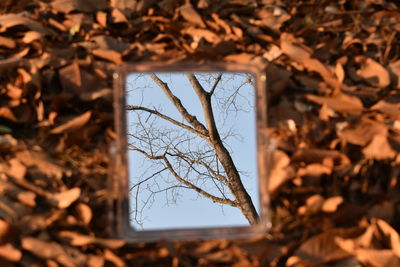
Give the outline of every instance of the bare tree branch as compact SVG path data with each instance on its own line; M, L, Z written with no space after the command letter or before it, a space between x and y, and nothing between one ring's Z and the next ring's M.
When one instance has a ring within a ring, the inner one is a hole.
M191 115L182 104L180 99L173 94L169 88L167 83L162 82L154 73L149 76L159 85L159 86L181 114L186 121L190 124L199 132L206 136L208 136L208 132L204 125L198 121L196 117Z
M159 112L155 110L149 109L145 107L138 106L132 105L126 105L126 109L129 110L140 110L145 111L151 114L153 114L176 125L189 131L203 138L208 138L208 136L203 133L205 132L201 132L186 125L175 120L170 117Z

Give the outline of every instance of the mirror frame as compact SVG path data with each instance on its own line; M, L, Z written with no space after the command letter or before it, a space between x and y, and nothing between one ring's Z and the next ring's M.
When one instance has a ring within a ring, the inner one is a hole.
M268 176L271 162L272 146L268 143L267 132L267 99L266 76L261 66L235 63L207 63L199 64L189 63L150 63L127 64L119 67L113 75L114 89L114 113L116 138L110 149L110 171L108 188L110 231L111 236L133 242L152 242L160 240L183 241L191 241L226 238L233 239L249 238L267 233L271 227L271 218L269 208ZM127 136L126 132L127 128L125 105L126 101L125 91L128 75L132 73L146 73L159 72L245 72L254 74L256 82L256 100L256 128L257 166L260 201L260 220L258 224L246 226L238 226L172 229L160 230L145 230L135 231L129 222L129 186Z

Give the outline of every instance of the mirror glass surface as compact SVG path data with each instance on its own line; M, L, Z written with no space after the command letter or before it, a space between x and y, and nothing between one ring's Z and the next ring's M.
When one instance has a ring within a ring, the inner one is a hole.
M239 226L247 226L257 221L259 212L259 196L257 171L255 86L255 79L251 73L220 72L196 72L192 73L174 72L160 72L156 73L129 73L125 82L128 155L129 189L129 213L130 223L136 231L147 230Z

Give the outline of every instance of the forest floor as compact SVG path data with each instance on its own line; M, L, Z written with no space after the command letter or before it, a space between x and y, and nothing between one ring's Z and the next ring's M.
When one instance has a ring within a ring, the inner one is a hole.
M400 266L400 182L400 15L398 2L386 0L297 1L291 0L157 1L135 0L5 0L0 6L0 266L324 266ZM203 62L216 61L250 62L266 65L269 100L269 135L276 145L268 190L270 194L273 228L266 236L250 240L216 240L200 242L167 242L130 244L107 237L111 226L107 223L107 184L110 143L116 138L113 113L112 74L116 67L124 63L142 61L172 62L187 61Z

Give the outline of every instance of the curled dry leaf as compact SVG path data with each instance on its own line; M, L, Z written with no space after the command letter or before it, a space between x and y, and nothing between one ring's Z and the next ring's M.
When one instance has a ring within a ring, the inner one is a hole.
M97 244L104 247L112 249L116 249L122 247L126 242L122 240L110 239L96 238L96 237L84 235L76 232L68 231L62 231L58 234L60 238L67 239L68 239L70 244L73 246L84 246L90 244Z
M338 89L342 86L340 84L327 67L318 60L314 58L311 58L311 49L305 46L295 39L293 35L288 33L283 33L280 38L281 44L281 51L292 59L301 64L309 71L316 72L320 74L327 84L331 85L333 89Z
M370 58L364 57L365 56L360 56L356 58L356 61L361 63L362 65L361 69L357 70L357 74L373 85L383 88L387 87L390 83L390 79L389 72L381 65L377 62Z
M80 218L85 224L89 224L92 218L92 211L90 207L87 204L83 203L79 203L76 207L78 214Z
M7 235L11 230L10 227L11 229L10 223L7 222L7 221L0 219L0 243L4 243L3 242Z
M381 100L371 107L371 110L376 110L395 120L400 120L400 104L398 101L398 99L389 99L385 100Z
M338 169L346 167L350 164L350 159L344 154L338 151L334 150L312 149L300 149L295 152L292 157L292 162L304 162L309 164L312 163L323 163L327 162L326 159L332 159L334 168ZM326 165L328 164L323 164Z
M288 155L284 152L280 150L277 150L273 152L272 161L272 166L270 174L268 181L269 181L268 188L270 194L274 194L275 191L284 183L290 178L288 171L288 166L290 162L290 159Z
M100 49L96 49L92 51L92 54L103 59L105 59L114 63L118 65L122 64L122 58L121 54L113 50Z
M83 1L77 0L53 0L50 5L54 9L60 12L67 13L69 13L73 11L88 12L95 12L97 11L106 9L108 6L105 0L87 0Z
M383 220L379 219L377 219L376 223L379 228L384 234L390 237L390 241L391 247L395 255L400 258L400 238L399 234L393 227Z
M81 189L76 187L69 190L54 194L51 195L51 201L55 201L55 204L58 208L63 209L68 207L75 201L79 198L81 193Z
M21 245L23 249L28 251L38 257L46 260L51 259L55 260L60 263L67 267L71 267L75 266L75 260L69 256L61 245L55 242L49 242L39 239L31 237L23 237L22 240Z
M2 46L7 48L12 49L16 47L16 42L12 39L7 37L1 36L0 37L0 47Z
M200 29L193 27L187 27L189 28L184 28L182 31L183 34L191 35L194 41L198 41L202 38L204 38L207 42L211 43L215 43L219 42L220 39L217 34L209 30L204 29Z
M101 35L91 38L94 40L99 47L99 48L109 50L114 50L120 53L124 52L125 50L129 48L129 44L118 40L111 36Z
M35 31L29 31L28 33L27 31L22 39L22 42L29 44L33 42L33 41L40 40L43 38L43 34L39 32Z
M306 95L307 99L318 104L322 105L326 105L333 110L340 113L349 114L360 114L363 110L363 104L359 98L354 96L349 95L344 93L338 93L332 96L318 96L310 94Z
M8 261L13 262L18 262L21 260L22 256L22 252L14 247L10 244L7 244L0 246L0 258L2 258Z
M11 14L6 14L0 15L0 33L3 32L7 31L7 29L18 25L22 25L30 29L31 30L39 32L46 35L51 33L51 31L47 28L46 28L39 23L25 16L21 13L20 14L16 14L10 13Z
M385 160L394 158L396 156L396 152L393 149L389 143L386 135L382 135L378 134L374 136L372 140L362 151L365 157L368 159Z
M340 139L352 144L361 146L365 146L377 135L387 136L387 126L382 123L368 118L362 117L361 119L355 122L350 124L346 122L343 126L341 130L338 131L338 135Z
M107 248L104 252L104 256L106 260L111 262L117 267L125 267L126 265L124 261L118 256L110 250L108 249Z
M334 166L326 166L322 164L316 163L311 163L313 164L308 164L306 167L298 169L297 174L300 176L315 176L328 175L332 173L333 168L332 167Z
M303 260L311 266L320 266L327 262L339 260L347 258L350 254L345 251L338 246L335 242L335 238L340 234L341 234L342 230L338 229L338 230L333 229L331 230L314 236L309 239L301 244L299 248L297 249L293 255L298 257Z
M16 153L16 158L19 162L28 167L32 167L37 168L38 171L48 177L56 178L57 179L61 179L64 174L69 175L70 173L68 170L57 163L47 155L43 152L29 151L21 151ZM18 165L17 161L14 163Z
M87 111L81 115L57 127L53 128L50 132L51 134L55 134L68 133L73 132L81 128L88 123L91 117L92 113L91 111Z
M205 28L206 26L203 21L201 17L198 13L193 7L189 1L186 1L186 3L180 7L179 6L179 11L182 17L187 21L191 23L200 27Z
M331 213L336 212L339 205L343 203L344 200L342 196L334 196L336 197L332 197L325 200L321 208L322 211L327 213Z
M8 164L1 164L0 166L0 170L7 174L7 175L17 179L23 179L25 176L27 171L25 165L22 164L21 161L16 158L13 158L6 163Z

